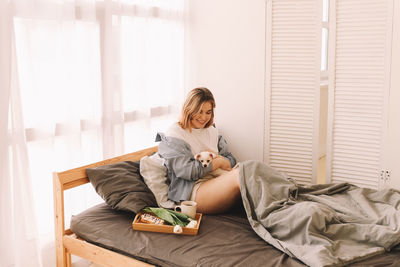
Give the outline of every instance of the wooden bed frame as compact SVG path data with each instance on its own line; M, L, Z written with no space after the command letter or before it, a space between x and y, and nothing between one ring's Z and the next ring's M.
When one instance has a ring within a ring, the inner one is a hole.
M137 267L146 266L154 266L135 259L104 248L94 245L79 238L69 229L65 229L64 196L64 191L87 183L89 182L85 169L114 163L122 161L138 161L144 156L157 151L157 146L120 156L84 166L61 172L53 172L53 179L54 206L56 258L57 267L71 267L71 254L81 257L99 265L112 267L117 266Z

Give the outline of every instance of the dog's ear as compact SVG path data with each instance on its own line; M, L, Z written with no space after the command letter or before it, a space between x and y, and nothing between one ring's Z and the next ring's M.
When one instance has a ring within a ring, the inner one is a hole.
M199 153L195 155L195 158L198 159L201 157L200 153Z
M211 153L209 153L209 158L210 156L213 160L215 158L215 154Z

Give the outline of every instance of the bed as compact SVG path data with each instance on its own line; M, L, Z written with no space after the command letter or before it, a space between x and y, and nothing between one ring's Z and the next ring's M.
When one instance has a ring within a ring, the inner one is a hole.
M300 261L279 250L274 246L267 243L255 230L246 210L246 205L239 204L228 213L219 215L204 215L197 236L187 236L137 231L133 230L131 224L136 213L128 211L118 210L107 204L100 204L72 217L71 222L71 229L65 229L65 219L70 219L64 217L64 191L80 186L89 182L86 169L110 165L120 162L130 161L134 162L139 160L144 156L157 151L157 146L74 169L53 173L55 218L55 227L57 266L71 266L71 254L78 256L103 266L290 266L296 267L307 266ZM383 253L363 259L359 258L348 266L400 266L400 249L393 247L390 252Z

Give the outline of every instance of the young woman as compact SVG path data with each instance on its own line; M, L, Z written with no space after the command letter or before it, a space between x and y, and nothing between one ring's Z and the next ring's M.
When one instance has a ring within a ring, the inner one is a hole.
M156 141L160 141L158 154L165 159L165 164L168 170L168 179L170 183L168 194L168 198L176 202L187 200L193 200L197 202L197 211L203 213L220 213L229 209L239 198L240 194L238 169L232 169L236 164L236 160L233 155L229 152L226 141L218 134L218 130L213 125L215 102L213 95L207 88L196 88L190 91L183 106L180 120L172 125L165 133L159 133ZM201 163L193 158L196 154L204 151L209 151L219 155L206 167L203 167ZM212 179L203 179L202 177L218 168L229 171L224 174Z

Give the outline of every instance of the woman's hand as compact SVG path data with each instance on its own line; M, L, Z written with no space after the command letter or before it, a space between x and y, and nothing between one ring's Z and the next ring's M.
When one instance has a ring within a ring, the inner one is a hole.
M220 168L224 170L230 171L231 169L230 163L227 159L222 156L218 155L217 157L212 160L213 166L213 170Z

